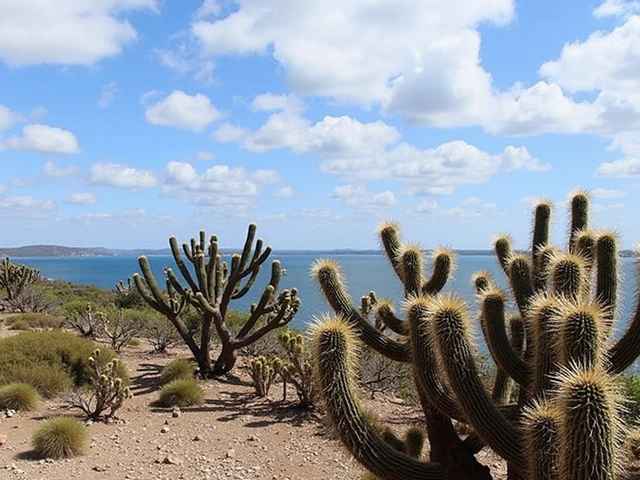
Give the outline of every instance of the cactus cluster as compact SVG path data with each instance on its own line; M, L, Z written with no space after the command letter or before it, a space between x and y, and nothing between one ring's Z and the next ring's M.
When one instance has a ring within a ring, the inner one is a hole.
M207 242L205 232L201 231L198 240L192 238L189 244L183 244L181 249L176 238L171 236L169 242L175 263L183 280L183 284L172 268L164 268L166 289L162 290L155 279L146 256L138 257L142 275L136 273L133 277L136 287L143 298L150 306L167 317L175 327L197 361L200 375L204 377L226 374L235 366L238 350L253 343L274 329L287 325L294 317L301 305L295 287L277 293L282 273L281 263L277 260L272 261L271 277L258 302L252 305L247 320L238 332L232 332L225 321L231 302L246 295L254 285L262 266L271 254L272 248L263 244L263 239L255 238L257 226L250 223L242 252L231 255L230 264L223 260L216 235L212 235ZM201 318L200 339L196 340L181 318L190 306L197 310ZM214 330L221 342L223 348L214 363L211 357L211 341Z
M134 396L119 374L119 360L115 358L107 361L101 353L100 349L95 349L89 360L91 371L91 376L89 388L72 390L63 395L63 401L67 407L80 409L90 420L111 419L123 405L124 401Z
M486 445L507 461L510 479L548 479L555 480L612 479L618 474L625 428L620 421L621 400L614 381L640 354L640 307L617 340L611 338L616 315L618 284L618 252L616 235L610 231L594 231L588 225L589 195L582 190L571 195L571 221L566 248L551 245L549 237L552 204L540 200L534 208L533 237L529 254L514 251L510 237L502 234L494 241L494 250L510 289L504 292L487 272L478 272L473 279L479 303L478 324L497 369L493 389L487 389L480 379L472 330L472 316L469 306L456 294L442 292L454 265L454 254L445 248L434 251L431 272L428 276L422 249L402 242L397 224L385 223L379 229L380 240L394 272L404 288L404 315L396 314L390 302L364 299L358 309L348 293L338 263L322 258L313 266L313 274L335 314L314 327L314 355L320 392L335 430L354 456L373 473L383 479L491 479L491 472L474 457ZM396 361L409 362L424 414L430 448L429 459L416 459L385 443L368 422L358 404L353 365L357 340ZM453 427L460 422L472 433L465 436Z
M268 396L271 387L276 379L280 369L281 362L279 358L264 355L260 355L249 360L249 373L252 379L256 394L260 397L264 397Z
M0 263L0 287L4 289L6 293L6 297L8 301L13 301L30 285L36 282L41 278L39 270L23 265L13 263L7 256Z

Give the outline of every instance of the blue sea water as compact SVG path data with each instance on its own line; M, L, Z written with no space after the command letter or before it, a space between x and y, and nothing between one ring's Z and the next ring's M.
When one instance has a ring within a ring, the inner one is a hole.
M322 257L330 257L340 264L350 293L358 306L360 297L374 290L379 298L390 298L400 310L402 303L402 290L385 257L378 254L355 254L323 255L288 253L273 255L273 259L279 259L287 274L282 277L280 289L296 287L302 302L302 306L291 326L304 329L308 323L330 309L310 274L312 263ZM90 284L112 290L119 281L125 281L140 270L136 256L105 256L101 257L62 257L12 258L13 263L21 263L40 270L41 276L81 284ZM500 285L504 285L504 278L496 259L490 255L459 255L453 278L444 290L456 292L467 299L473 312L477 310L470 277L477 271L489 271ZM621 258L621 297L618 328L623 327L634 309L633 301L636 289L635 262L632 258ZM233 302L232 309L245 310L258 299L270 276L270 265L265 265L256 284L246 297ZM175 267L172 256L149 256L149 261L159 284L164 284L163 268Z

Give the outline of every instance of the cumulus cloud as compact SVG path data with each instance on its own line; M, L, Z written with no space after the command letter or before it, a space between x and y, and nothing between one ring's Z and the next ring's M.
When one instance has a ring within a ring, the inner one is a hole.
M100 162L91 166L87 183L91 185L98 185L110 187L125 188L147 188L155 186L157 182L156 178L153 172L147 170L143 170L121 164L105 162Z
M155 11L157 7L156 0L66 0L62 2L45 2L33 0L3 0L0 18L0 58L9 65L20 66L47 63L70 65L91 65L103 59L117 55L121 52L124 46L134 41L137 37L137 32L125 17L127 13L139 10Z
M596 188L592 190L591 189L590 193L593 198L602 199L607 199L618 198L626 196L626 192L620 190L600 188Z
M5 143L6 148L20 150L28 150L35 151L47 154L73 154L81 152L77 139L70 131L59 128L41 124L31 124L24 127L22 131L22 136L12 136L7 139Z
M15 123L24 120L23 116L13 111L5 105L0 104L0 133L7 129Z
M201 174L192 164L185 162L169 162L165 167L162 195L178 198L184 202L207 206L216 205L247 205L251 199L257 196L264 187L281 182L281 177L276 171L262 169L251 171L238 167L231 167L227 165L215 165L205 170Z
M148 107L145 112L145 116L148 122L154 125L159 125L191 130L195 132L199 132L205 129L209 125L217 120L221 117L221 113L212 104L209 98L203 94L189 95L180 90L174 90L171 94L162 100Z
M64 167L58 167L51 161L47 161L43 166L43 173L45 177L55 178L59 178L71 176L75 175L78 171L78 167L71 165Z
M387 207L396 205L399 203L394 193L388 190L383 192L373 193L369 192L362 184L348 184L335 187L331 193L331 198L341 200L346 206L352 206L361 207L368 210L378 207Z
M640 176L640 159L636 158L626 158L600 164L595 173L596 177L636 177Z
M74 193L65 198L64 203L72 205L92 205L98 203L98 198L94 194L86 192L77 192L79 193Z
M12 196L0 199L0 208L16 210L44 210L49 211L56 208L56 203L52 200L44 200L36 198L32 196Z

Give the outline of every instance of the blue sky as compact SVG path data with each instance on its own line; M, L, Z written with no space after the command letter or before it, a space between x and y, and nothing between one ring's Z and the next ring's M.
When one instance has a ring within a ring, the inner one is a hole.
M564 245L568 193L582 188L592 193L592 226L617 230L622 248L634 248L640 239L640 35L640 2L617 0L428 0L324 0L180 0L0 0L0 246L51 244L121 248L163 248L171 234L186 242L202 229L217 234L223 247L241 245L249 222L257 222L259 236L278 249L377 248L376 227L383 221L399 222L404 238L425 247L490 248L495 234L511 233L518 248L528 248L532 203L541 197L555 202L553 240Z

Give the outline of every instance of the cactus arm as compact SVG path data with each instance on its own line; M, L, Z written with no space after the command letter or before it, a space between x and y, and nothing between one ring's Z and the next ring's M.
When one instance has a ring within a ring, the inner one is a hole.
M494 241L494 251L497 259L502 269L508 277L509 275L508 263L513 254L511 243L512 243L511 237L507 235L498 235Z
M609 350L607 355L610 365L607 371L613 375L621 373L632 364L640 354L640 296L637 297L636 304L636 309L633 319L630 323L625 332Z
M470 423L483 440L497 453L508 461L518 471L523 471L526 465L521 431L510 423L493 403L487 394L479 378L469 339L468 313L464 302L455 296L438 296L431 302L429 315L430 333L434 338L440 361L444 367L449 384L456 396Z
M162 297L160 297L160 301L157 301L154 295L147 288L142 279L138 273L134 273L133 276L134 282L138 291L142 297L152 308L161 313L164 314L169 311L168 304L162 301Z
M550 390L551 386L551 375L557 361L557 350L555 347L556 339L555 326L557 315L557 309L555 297L540 293L535 296L531 303L530 312L530 337L532 345L532 357L534 374L532 395L536 395L541 392Z
M418 295L420 291L422 280L422 270L423 266L422 261L422 252L419 247L412 245L407 245L400 253L400 261L402 268L402 274L404 289L404 294L405 298Z
M446 479L443 467L436 463L419 461L395 450L378 436L361 411L355 392L355 353L356 333L345 323L337 319L327 320L316 326L313 335L314 363L317 380L330 423L344 444L356 460L377 476L389 479L418 480Z
M574 364L579 365L583 368L590 369L602 366L605 323L602 309L596 304L569 302L564 298L558 301L558 326L557 331L560 364L566 366Z
M387 327L397 334L406 334L406 322L395 315L390 302L382 300L375 308L375 316L377 324L381 324Z
M561 480L558 476L559 446L558 427L559 419L558 411L546 401L534 401L531 405L524 409L523 414L524 421L523 426L527 452L528 465L526 478L533 480Z
M514 349L506 332L505 303L504 294L499 290L489 290L482 295L482 313L481 318L484 325L482 329L488 347L493 358L499 366L505 373L526 389L531 380L532 372L528 365Z
M597 265L596 282L596 300L604 307L607 324L611 327L613 323L617 305L618 275L618 257L616 236L611 232L605 232L597 239L595 247L596 252L595 256Z
M508 260L507 270L508 268L508 277L515 300L521 315L525 318L529 302L534 292L531 273L531 266L525 255L515 254Z
M251 253L252 248L256 233L257 227L255 223L249 223L246 238L240 258L239 267L242 269L244 269ZM256 255L258 251L258 248L256 248Z
M587 297L586 293L588 290L587 284L589 280L588 274L587 264L583 258L577 255L570 253L558 253L551 259L549 267L551 271L552 290L557 295L573 299L577 301Z
M389 222L385 222L379 227L378 232L380 242L391 265L396 275L401 282L403 282L403 269L400 260L400 254L402 246L399 234L399 228L397 224Z
M280 295L276 303L265 310L267 314L273 312L275 313L268 318L267 322L259 328L247 335L238 334L234 344L237 348L241 348L254 342L269 332L277 328L285 326L294 318L299 309L301 302L297 295L296 289L289 290L283 290Z
M544 200L537 203L534 210L534 221L531 250L533 262L533 276L534 288L538 290L544 287L545 280L544 248L549 244L549 231L552 208L550 201Z
M569 250L573 251L575 247L577 237L579 232L588 228L589 214L589 195L584 191L577 191L572 196L570 200L571 206L571 222L569 236Z
M505 404L509 402L513 381L502 368L496 366L496 373L491 395L493 401L500 405ZM521 317L517 316L511 316L508 321L510 328L510 343L515 353L519 356L523 354L525 336L524 331L524 324Z
M486 271L480 271L475 273L472 277L471 282L475 290L476 294L481 294L485 291L492 288L498 288L494 281L490 273Z
M174 261L180 272L183 277L193 291L197 291L198 289L186 264L180 251L176 237L171 236L169 242ZM189 253L188 257L191 262L193 257L192 257Z
M428 338L428 332L425 325L428 309L427 298L413 298L407 306L408 332L411 344L411 350L414 380L416 385L428 402L444 415L462 422L467 422L464 414L446 384L442 383L443 377L438 365L437 356L432 343Z
M574 367L562 373L559 379L557 406L560 420L558 430L560 451L559 452L558 478L565 480L581 480L585 479L602 480L617 478L618 469L616 453L621 450L617 437L617 400L610 376L598 370L581 369Z
M407 343L399 342L384 335L367 321L352 303L345 289L337 263L328 259L318 259L312 267L312 274L328 302L336 314L340 315L358 330L361 340L378 352L393 360L404 362L409 362L409 347Z
M218 254L218 245L217 241L214 241L212 236L209 246L208 253L209 259L206 266L207 288L209 294L209 298L212 300L216 299L218 290L217 287L218 278L216 274L218 263L222 260Z
M437 249L434 253L433 273L429 280L423 284L421 290L423 295L434 295L440 292L447 282L454 267L454 256L451 251L444 249Z

